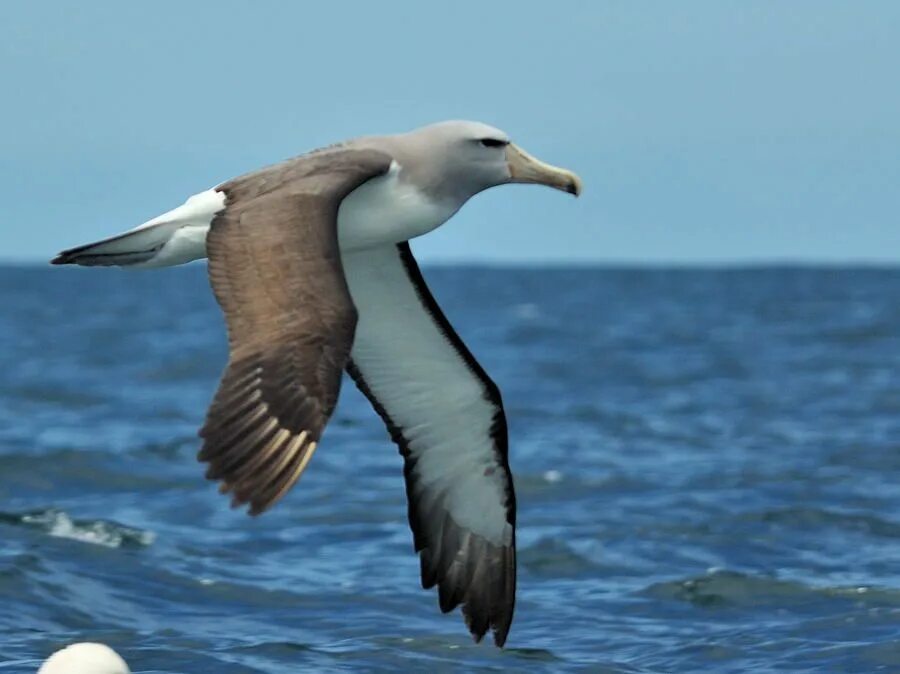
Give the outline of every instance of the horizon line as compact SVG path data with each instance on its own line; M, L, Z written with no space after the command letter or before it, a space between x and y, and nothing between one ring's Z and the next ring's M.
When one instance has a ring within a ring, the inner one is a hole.
M426 258L417 260L425 268L463 268L524 269L598 269L695 270L812 269L849 269L900 270L900 259L892 260L864 258L843 260L790 258L724 259L719 260L699 259L673 260L659 259L648 260L607 258L589 259L540 259L442 258L430 259ZM0 268L48 269L52 266L48 260L30 258L20 259L0 258ZM198 266L205 261L195 261L181 266Z

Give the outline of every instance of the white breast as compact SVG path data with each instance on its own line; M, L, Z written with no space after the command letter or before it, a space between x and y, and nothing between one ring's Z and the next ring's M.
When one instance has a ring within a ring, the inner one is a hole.
M389 172L383 176L368 181L345 198L340 207L338 215L338 232L341 251L349 251L405 241L429 232L442 224L454 214L458 207L433 201L412 185L399 179L401 167L394 161Z

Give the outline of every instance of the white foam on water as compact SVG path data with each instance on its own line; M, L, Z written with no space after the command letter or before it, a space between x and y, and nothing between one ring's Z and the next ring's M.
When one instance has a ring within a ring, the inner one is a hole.
M543 475L544 480L549 483L554 484L559 482L563 480L563 475L561 471L553 469L546 471Z
M64 511L54 509L21 515L21 521L26 524L40 527L51 536L107 547L116 548L126 545L135 545L145 546L150 545L156 540L153 532L137 529L103 521L76 522Z

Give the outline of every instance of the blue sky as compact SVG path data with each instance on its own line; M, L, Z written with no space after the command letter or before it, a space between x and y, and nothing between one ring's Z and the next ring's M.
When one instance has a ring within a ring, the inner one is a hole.
M853 0L622 2L248 2L40 2L0 3L0 259L45 260L58 250L132 227L223 179L345 137L407 129L444 118L475 118L501 127L533 154L581 173L586 189L580 201L546 189L514 185L477 196L450 224L415 243L419 257L427 261L714 263L775 261L900 263L900 2Z

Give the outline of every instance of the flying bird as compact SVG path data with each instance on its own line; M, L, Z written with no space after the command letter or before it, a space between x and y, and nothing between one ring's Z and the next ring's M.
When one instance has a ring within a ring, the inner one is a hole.
M199 435L204 440L198 458L208 464L207 476L255 516L267 510L291 488L307 465L336 406L343 370L347 371L381 417L403 457L409 516L424 589L437 586L441 611L448 612L461 605L466 624L477 642L491 629L497 646L505 644L513 615L516 579L515 496L508 458L507 425L499 389L458 336L428 288L407 242L446 223L468 199L488 188L509 183L540 183L578 196L582 183L574 173L539 161L514 144L504 132L482 123L451 120L395 135L365 137L339 143L233 179L191 197L183 205L120 235L62 252L51 263L149 268L177 265L207 256L209 280L227 324L230 358Z

